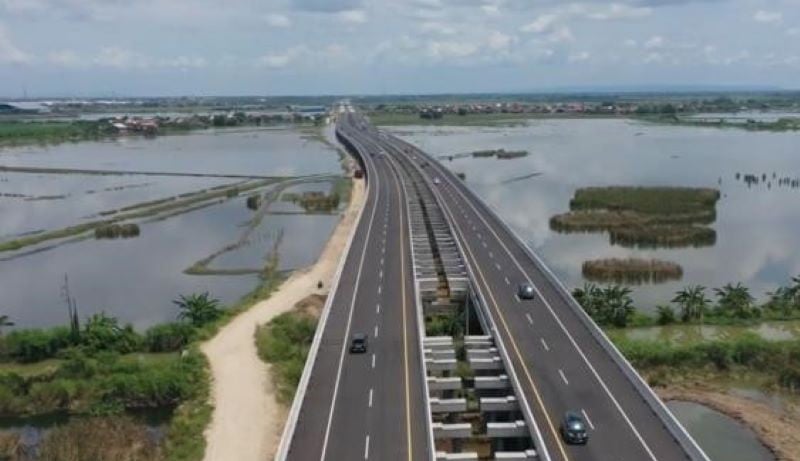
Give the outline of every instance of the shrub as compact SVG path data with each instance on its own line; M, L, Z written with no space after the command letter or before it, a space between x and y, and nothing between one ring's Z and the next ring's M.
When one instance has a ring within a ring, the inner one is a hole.
M161 451L145 426L125 417L96 417L94 418L76 418L63 425L57 427L44 436L39 449L40 458L52 461L94 461L98 460L155 461L163 459Z
M120 327L117 319L104 313L91 315L85 324L81 337L81 344L85 346L91 351L97 351L108 350L123 353L129 353L137 350L141 339L129 324L124 327Z
M9 358L26 363L39 361L55 357L59 351L73 345L69 328L63 327L57 327L48 329L14 330L5 337L7 353Z
M144 339L144 347L149 352L171 352L178 351L187 346L194 336L195 331L193 326L185 323L168 323L154 326L150 328L145 332Z

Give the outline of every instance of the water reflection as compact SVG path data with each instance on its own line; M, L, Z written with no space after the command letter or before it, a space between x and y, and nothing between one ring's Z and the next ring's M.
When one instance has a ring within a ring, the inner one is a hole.
M485 149L528 150L532 155L512 160L465 158L443 163L453 171L466 173L466 183L493 206L543 257L568 286L582 286L581 265L587 259L615 257L655 258L677 262L684 268L683 281L634 288L634 300L645 309L670 300L685 284L700 284L712 287L740 281L761 298L800 272L800 213L796 191L788 188L764 189L757 193L733 177L737 171L798 171L796 133L774 133L644 124L631 120L535 120L524 126L497 128L447 127L404 127L394 130L402 137L435 155L448 155ZM606 234L557 234L549 228L549 217L567 211L569 201L577 188L606 185L717 187L723 195L717 205L716 243L713 247L670 249L634 249L611 245ZM543 173L522 181L500 183L528 172Z
M772 461L776 459L767 448L763 446L752 431L733 419L708 407L693 402L671 401L666 404L676 417L683 425L712 460L739 461Z
M253 268L253 272L240 275L191 276L183 272L193 263L236 241L255 213L247 207L247 194L217 205L202 208L168 218L139 222L140 236L128 239L86 239L11 258L0 258L0 291L3 295L2 310L20 328L59 325L67 322L67 309L59 294L66 273L82 319L101 310L139 328L175 319L176 310L170 301L180 294L207 291L229 304L254 288L258 280L254 272L263 265L264 259L275 247L275 235L285 235L277 247L280 270L291 270L314 262L338 220L338 215L266 215L248 244L215 262L223 268ZM297 131L268 129L231 132L205 132L151 139L128 138L111 141L0 149L0 165L70 168L280 176L341 172L338 156L326 145L303 139ZM95 217L103 211L228 183L236 179L206 178L184 178L129 175L123 176L66 175L2 172L0 178L0 240L26 233L72 225ZM2 197L4 191L26 195L64 195L61 199L26 201L24 197Z

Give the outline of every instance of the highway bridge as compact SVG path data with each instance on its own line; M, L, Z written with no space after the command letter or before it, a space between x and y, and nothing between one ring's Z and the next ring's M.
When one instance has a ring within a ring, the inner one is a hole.
M708 460L705 454L542 261L488 205L431 156L412 145L377 129L346 103L336 110L336 137L359 162L367 180L367 200L335 278L335 284L324 309L277 454L277 460L529 460ZM560 434L561 419L568 410L582 415L590 437L586 445L567 445ZM368 336L367 353L351 353L349 349L353 333ZM519 284L530 284L536 293L533 300L520 300L516 289Z

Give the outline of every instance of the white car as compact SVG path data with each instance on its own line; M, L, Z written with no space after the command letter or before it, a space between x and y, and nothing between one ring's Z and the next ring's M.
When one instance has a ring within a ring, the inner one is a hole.
M434 177L433 179L433 183L436 185L439 185L441 181L440 180L438 177Z

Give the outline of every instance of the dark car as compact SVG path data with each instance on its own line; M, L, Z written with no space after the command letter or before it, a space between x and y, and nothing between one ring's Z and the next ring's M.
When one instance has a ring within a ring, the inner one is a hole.
M367 335L361 333L357 333L352 335L350 350L351 353L367 353Z
M529 300L534 299L535 293L533 286L527 283L523 283L518 286L517 294L519 298L525 300Z
M569 411L564 416L560 428L562 436L565 442L569 444L586 444L588 440L588 436L585 423L582 417L577 412Z

